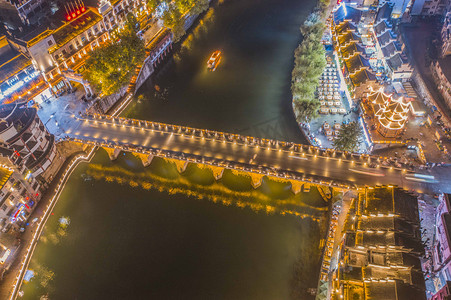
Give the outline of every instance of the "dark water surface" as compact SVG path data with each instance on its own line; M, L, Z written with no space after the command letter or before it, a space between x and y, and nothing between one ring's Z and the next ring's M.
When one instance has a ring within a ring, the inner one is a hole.
M121 156L116 162L110 162L105 152L100 150L90 165L81 165L73 174L62 194L34 255L30 268L37 274L30 283L24 284L25 299L38 299L44 293L55 299L308 299L307 288L316 286L318 266L319 223L307 218L302 219L292 215L268 214L264 212L267 207L282 205L306 213L325 205L321 200L292 195L287 187L266 183L256 192L250 188L249 180L228 174L221 184L216 184L207 171L197 170L178 175L174 166L157 161L145 170L132 154ZM214 6L194 29L175 56L163 66L154 82L148 82L141 90L142 96L125 112L125 116L272 138L304 142L291 115L289 86L292 54L299 40L298 28L313 5L313 1L283 0L229 0ZM206 71L206 60L215 49L222 49L224 56L219 68L213 73ZM69 217L70 224L65 230L58 225L59 217ZM162 93L155 95L154 83L161 87ZM306 211L302 205L311 207Z

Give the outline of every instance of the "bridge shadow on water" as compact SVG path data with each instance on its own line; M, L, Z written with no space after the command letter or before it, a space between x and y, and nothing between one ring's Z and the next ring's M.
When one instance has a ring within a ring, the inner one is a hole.
M315 221L324 220L329 204L324 200L316 186L312 185L309 192L302 192L293 194L290 183L275 181L267 177L263 177L259 186L255 189L252 183L252 179L248 174L226 169L219 180L216 180L212 170L203 165L190 164L180 173L175 163L156 156L148 167L144 167L139 159L131 153L123 154L115 161L108 164L97 164L93 163L88 166L87 175L96 180L103 180L126 185L147 190L153 189L170 194L181 194L199 199L204 199L228 206L232 205L243 208L250 208L255 212L271 214L293 215L302 218L309 218Z

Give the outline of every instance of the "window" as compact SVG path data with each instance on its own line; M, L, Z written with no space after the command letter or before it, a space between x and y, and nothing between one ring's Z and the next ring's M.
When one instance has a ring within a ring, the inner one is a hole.
M74 48L72 44L70 45L69 46L69 50L72 51L74 50Z
M52 40L48 40L48 46L49 46L53 45L53 41Z
M3 204L1 208L3 211L6 211L7 207L7 205Z

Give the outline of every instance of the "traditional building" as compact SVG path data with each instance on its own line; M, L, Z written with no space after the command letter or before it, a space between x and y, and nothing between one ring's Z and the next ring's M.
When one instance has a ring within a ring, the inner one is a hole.
M412 6L411 10L410 12L411 16L423 17L434 16L443 16L446 12L450 10L451 6L451 0L414 0Z
M41 23L49 16L53 13L56 8L52 8L51 1L45 0L1 0L7 2L8 2L14 6L16 10L19 17L23 24L28 25L32 25Z
M451 54L451 11L448 11L444 19L443 25L441 31L441 39L442 45L441 50L441 54L443 57Z
M0 36L0 78L2 79L0 82L0 103L6 103L14 101L21 98L25 98L29 93L34 92L34 89L37 83L42 80L41 74L35 69L29 56L25 53L20 52L11 45L5 36Z
M411 105L410 102L406 102L403 97L393 100L391 96L384 93L382 87L377 91L371 91L367 96L367 100L370 105L372 114L374 118L377 131L384 137L389 138L397 137L401 135L408 119L408 114L411 109Z
M7 104L0 107L0 153L10 161L12 166L16 167L19 173L36 178L43 173L44 173L56 157L56 149L54 141L54 136L49 133L39 118L35 108L28 108L25 103L16 102L11 104Z
M12 227L17 229L25 223L39 200L41 199L40 186L38 182L33 178L26 180L19 173L0 165L0 230L5 231Z
M409 80L413 72L413 68L409 61L405 52L405 45L399 41L397 35L393 30L391 14L393 6L385 3L379 10L374 23L373 30L374 35L377 42L376 46L377 52L377 58L381 63L386 76L391 80L396 81L404 81Z
M421 240L417 200L414 196L399 188L388 186L384 187L368 187L359 192L358 199L354 200L352 210L347 219L347 230L343 238L340 249L339 264L333 274L333 287L331 295L331 299L337 300L341 299L382 300L416 299L417 300L426 299L425 290L425 285L421 269L420 257L424 252Z
M449 284L451 280L451 213L450 215L451 207L451 195L447 194L442 194L440 197L440 203L436 209L435 222L436 223L432 247L432 267L431 271L432 275L432 280L434 281L437 292L433 295L431 299L436 300L444 300L449 298L445 298L451 295L449 289Z
M434 80L437 86L439 91L443 97L446 105L451 109L451 55L446 57L435 61L431 64L431 69Z
M150 14L147 10L147 1L141 0L100 0L98 12L102 15L104 24L107 30L110 32L114 31L123 26L126 21L126 17L128 13L132 13L139 19L144 16Z

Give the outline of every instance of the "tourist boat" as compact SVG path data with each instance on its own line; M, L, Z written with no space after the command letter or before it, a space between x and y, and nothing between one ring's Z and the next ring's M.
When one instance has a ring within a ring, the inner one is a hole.
M216 69L220 62L221 58L221 51L217 50L212 54L207 63L207 69L211 71L213 71Z

